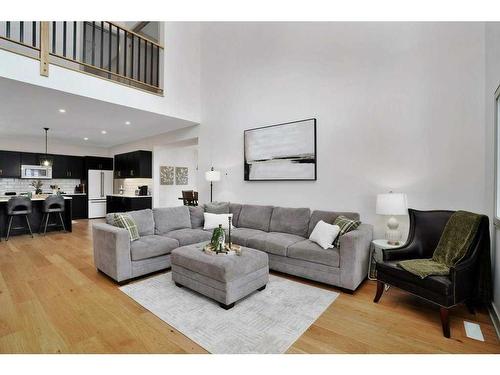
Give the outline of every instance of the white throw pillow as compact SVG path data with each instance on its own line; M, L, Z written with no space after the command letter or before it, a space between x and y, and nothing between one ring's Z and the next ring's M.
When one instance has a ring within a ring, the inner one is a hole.
M340 227L337 225L333 225L323 222L325 221L320 220L316 225L309 238L312 241L316 243L324 249L334 248L333 242L338 235L340 231Z
M218 228L220 223L221 224L223 229L229 229L229 225L228 218L231 217L232 219L233 214L218 214L206 213L205 211L204 216L204 229L213 229ZM232 230L234 228L233 224L232 226Z

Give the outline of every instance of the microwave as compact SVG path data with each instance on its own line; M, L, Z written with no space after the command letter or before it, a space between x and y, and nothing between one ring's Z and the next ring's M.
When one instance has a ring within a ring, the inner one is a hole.
M51 179L52 177L52 168L51 166L29 165L22 165L21 168L21 178L30 179Z

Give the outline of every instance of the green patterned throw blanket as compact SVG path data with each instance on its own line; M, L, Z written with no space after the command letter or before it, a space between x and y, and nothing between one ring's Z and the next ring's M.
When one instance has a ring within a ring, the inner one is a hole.
M422 278L432 275L448 275L451 267L457 264L466 254L478 230L482 215L464 211L458 211L452 214L445 226L444 230L437 246L431 259L415 259L402 261L398 263L405 270Z

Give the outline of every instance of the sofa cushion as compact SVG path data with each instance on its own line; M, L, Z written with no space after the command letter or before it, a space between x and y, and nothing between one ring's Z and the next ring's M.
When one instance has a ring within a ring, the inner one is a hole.
M178 241L180 246L184 246L187 245L206 241L210 241L211 237L211 233L207 231L200 229L194 229L189 228L185 229L180 229L169 232L161 236L169 237L167 238L172 238Z
M120 213L114 213L113 221L113 225L120 228L126 229L129 235L130 241L137 241L140 237L138 229L134 219L126 212Z
M390 262L376 263L376 271L381 273L388 274L390 277L398 279L405 283L412 285L418 286L426 290L432 291L438 294L446 296L452 294L452 284L450 278L447 276L429 276L423 279L403 269L397 265L398 261Z
M154 227L155 225L153 215L153 211L150 209L145 209L141 210L131 211L127 212L132 218L135 221L139 231L139 236L154 235Z
M229 202L211 202L205 204L204 207L205 212L216 214L217 214L229 213Z
M288 247L287 254L288 257L291 258L303 260L315 263L323 264L329 266L336 267L340 267L340 256L339 249L335 248L325 250L320 246L314 242L308 239L298 242Z
M307 237L310 215L311 213L309 208L294 208L274 207L271 218L269 231L274 232L279 232L293 234L304 237Z
M242 205L237 203L230 203L229 208L229 212L233 214L233 225L237 227L238 225L239 216L242 208Z
M236 228L231 231L231 242L242 246L246 246L249 239L253 237L261 235L267 233L260 230L253 229L249 228ZM210 230L211 234L212 230Z
M134 261L145 259L167 254L170 254L171 251L179 246L179 242L174 239L160 236L156 235L147 235L149 236L144 236L135 241L130 244L131 259Z
M287 250L289 246L296 243L304 240L304 238L293 234L274 232L268 233L263 233L259 235L249 238L246 246L277 255L283 256L287 256Z
M165 234L171 231L178 229L191 228L190 212L187 206L179 206L177 207L155 208L153 212L155 224L155 234Z
M326 211L316 210L312 212L309 223L309 227L307 237L309 237L318 222L322 219L326 223L333 224L336 218L341 215L353 220L359 220L359 214L352 212L340 212Z
M191 223L191 228L195 229L198 228L202 228L204 224L204 210L202 206L189 206L190 217Z
M238 223L238 227L248 228L253 229L261 230L267 232L269 231L269 226L273 209L273 206L251 205L243 205L239 216Z

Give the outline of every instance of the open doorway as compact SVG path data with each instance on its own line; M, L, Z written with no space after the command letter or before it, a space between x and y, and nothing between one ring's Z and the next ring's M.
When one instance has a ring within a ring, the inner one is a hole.
M198 139L194 138L185 141L163 145L155 146L153 150L153 165L154 169L153 178L154 189L153 204L154 207L170 207L183 205L182 194L182 190L191 190L198 191L197 173L198 171Z

